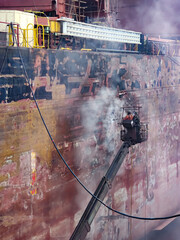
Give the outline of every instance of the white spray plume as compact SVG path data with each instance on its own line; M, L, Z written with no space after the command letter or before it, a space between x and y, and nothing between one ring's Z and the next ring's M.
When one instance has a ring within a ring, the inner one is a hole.
M115 23L119 22L118 23L118 27L127 29L137 31L143 32L145 34L149 34L149 33L158 35L167 34L174 34L179 32L179 27L180 23L179 18L180 1L176 0L172 1L173 0L137 0L132 1L126 0L128 1L116 1L116 3L112 2L110 6L110 13L116 12L116 19Z
M176 33L176 25L177 17L176 13L175 6L172 2L173 1L168 0L164 1L161 0L157 1L147 10L147 11L143 18L144 28L144 31L148 33L156 33L165 34ZM140 7L138 12L142 10L141 9Z
M82 109L83 123L84 128L86 129L86 133L93 135L96 130L103 128L104 134L104 139L103 143L104 147L110 151L114 149L116 144L115 139L120 139L116 137L119 135L118 123L121 121L122 113L122 108L124 101L116 97L116 91L111 89L106 88L104 87L99 91L98 95L94 98L93 98L83 105Z

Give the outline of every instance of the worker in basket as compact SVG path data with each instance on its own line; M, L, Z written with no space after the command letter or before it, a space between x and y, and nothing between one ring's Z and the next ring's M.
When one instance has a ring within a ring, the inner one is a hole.
M133 120L133 115L129 110L127 114L123 119L124 120Z
M135 112L131 113L129 110L127 114L123 119L122 124L125 129L123 132L124 133L123 140L129 140L133 143L131 144L137 144L135 143L141 142L140 129L140 123L138 114Z

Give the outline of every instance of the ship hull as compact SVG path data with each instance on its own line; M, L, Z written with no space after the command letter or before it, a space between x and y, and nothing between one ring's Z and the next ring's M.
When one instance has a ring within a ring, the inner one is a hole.
M41 112L54 141L62 155L74 172L89 190L93 192L104 175L122 143L120 139L120 125L123 106L141 106L141 119L149 123L149 138L147 142L131 147L129 153L117 175L105 200L107 204L122 212L140 217L163 217L179 212L180 194L178 190L180 185L179 144L180 101L179 96L180 87L178 65L165 56L150 56L134 54L119 54L53 50L21 49L22 59L16 48L0 49L2 58L0 64L1 68L0 97L0 130L1 134L0 147L0 196L1 200L0 211L1 220L0 233L2 239L69 239L81 216L91 196L83 189L64 164L62 160L58 155L48 135L37 110L29 85L30 83ZM105 240L126 239L138 240L163 223L159 221L142 221L125 218L110 211L102 206L99 211L92 225L87 239L101 239ZM28 78L24 71L24 66L27 72Z

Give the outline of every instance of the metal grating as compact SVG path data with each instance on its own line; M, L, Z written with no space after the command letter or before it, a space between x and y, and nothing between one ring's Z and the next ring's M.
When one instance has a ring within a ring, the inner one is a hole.
M57 20L61 22L62 31L61 34L63 35L70 36L86 38L100 40L117 42L124 43L136 44L140 44L140 37L141 33L127 30L113 28L96 25L78 22L71 19L65 18L61 18Z

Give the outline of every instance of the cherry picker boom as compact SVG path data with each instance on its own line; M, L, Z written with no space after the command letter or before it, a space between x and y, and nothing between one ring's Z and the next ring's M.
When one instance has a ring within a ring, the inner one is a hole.
M108 170L104 177L101 180L94 194L97 198L103 201L121 165L122 165L123 161L128 153L130 145L131 146L140 143L147 140L148 136L148 133L147 124L142 124L137 113L131 114L131 112L128 112L127 116L123 119L122 120L122 125L123 129L121 129L121 140L124 142L120 148ZM90 226L98 211L100 207L101 203L94 197L92 197L82 216L71 237L70 236L70 240L83 240L85 239L87 234L90 230Z

